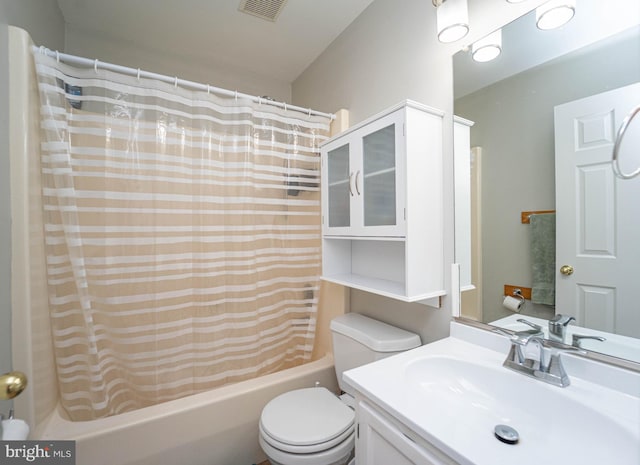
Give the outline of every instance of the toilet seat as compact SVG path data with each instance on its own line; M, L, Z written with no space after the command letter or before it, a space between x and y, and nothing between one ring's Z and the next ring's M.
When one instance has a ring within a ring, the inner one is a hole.
M314 387L287 392L271 400L264 408L260 420L260 433L265 442L280 450L296 454L314 453L327 450L344 442L352 436L355 422L355 413L324 387Z
M263 428L260 424L259 429L260 434L265 442L269 444L276 449L293 454L309 454L326 451L340 445L354 435L354 431L353 428L348 429L340 435L328 441L310 445L302 446L297 446L278 441L271 437Z
M352 431L347 440L333 448L321 452L313 453L296 454L283 451L269 444L265 439L265 434L259 434L259 444L269 459L271 463L276 464L299 465L345 465L350 457L352 457L352 453L355 443L355 431Z

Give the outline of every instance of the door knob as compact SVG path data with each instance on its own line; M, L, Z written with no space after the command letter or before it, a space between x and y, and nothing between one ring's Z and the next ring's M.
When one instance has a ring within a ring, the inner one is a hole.
M563 265L560 269L560 273L565 276L568 276L574 273L574 268L570 265Z
M6 373L0 376L0 400L6 400L14 398L22 392L27 387L27 379L23 372L16 371Z

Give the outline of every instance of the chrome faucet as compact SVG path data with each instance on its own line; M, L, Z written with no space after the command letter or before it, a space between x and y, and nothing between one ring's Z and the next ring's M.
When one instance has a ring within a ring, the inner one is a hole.
M575 353L586 354L584 350L576 347L564 346L552 341L546 341L541 335L531 334L526 336L515 332L511 337L511 348L502 366L518 372L556 386L562 387L566 387L570 385L570 380L562 364L560 356L562 352L571 352ZM525 348L530 343L535 343L539 346L538 359L528 358L525 353ZM545 355L545 347L549 349L550 354L547 361ZM535 330L531 330L519 333L530 333Z
M572 346L579 348L581 348L581 341L585 339L597 340L602 342L607 340L606 339L606 338L598 336L585 335L577 334L573 334L572 337Z
M541 326L530 322L524 319L518 319L517 321L525 324L531 327L533 329L514 332L508 332L499 328L495 328L495 331L510 338L512 342L510 351L507 360L510 360L517 364L521 365L527 360L524 353L524 349L531 339L537 337L539 338L544 336Z
M574 316L569 316L558 314L554 318L550 319L548 323L549 331L549 338L553 341L564 343L567 327L570 322L575 320Z

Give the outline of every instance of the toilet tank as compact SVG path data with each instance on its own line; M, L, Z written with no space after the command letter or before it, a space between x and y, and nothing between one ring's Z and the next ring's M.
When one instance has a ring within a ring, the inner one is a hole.
M329 325L332 335L335 368L339 386L343 391L353 395L352 390L342 381L342 375L344 371L420 346L422 341L418 335L357 313L348 313L334 318Z

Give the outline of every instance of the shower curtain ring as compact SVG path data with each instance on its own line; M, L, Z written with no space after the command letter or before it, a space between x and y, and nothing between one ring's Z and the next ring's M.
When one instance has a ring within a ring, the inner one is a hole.
M137 80L140 81L140 77L141 71L139 67L137 70Z
M312 111L310 107L308 110L308 116L310 119L311 115L311 113Z
M174 87L177 88L178 86L178 78L176 75L174 83Z
M94 62L94 69L95 73L98 73L98 59L95 59Z
M235 90L235 99L236 103L238 99L238 92L239 91Z
M59 55L59 51L57 49L55 53L56 55L56 60L58 64L60 61Z
M210 86L211 85L207 84L207 94L210 94Z
M282 102L284 103L284 109L286 113L287 110L287 103L286 102Z

